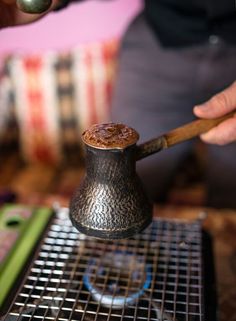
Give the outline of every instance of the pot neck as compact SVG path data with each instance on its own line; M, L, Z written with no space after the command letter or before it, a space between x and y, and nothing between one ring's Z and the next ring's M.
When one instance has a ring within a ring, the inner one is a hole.
M117 172L119 175L119 177L129 177L135 175L136 169L135 155L136 145L121 150L117 149L113 150L106 150L98 149L88 146L86 152L86 164L87 176L99 177L107 180L116 179Z

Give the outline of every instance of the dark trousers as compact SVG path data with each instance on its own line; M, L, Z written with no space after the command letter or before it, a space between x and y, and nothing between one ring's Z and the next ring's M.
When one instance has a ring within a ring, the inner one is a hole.
M163 48L158 41L141 13L131 24L124 37L120 53L120 57L112 110L112 121L124 123L136 129L140 135L140 142L150 139L193 120L194 116L192 110L194 105L204 102L216 93L222 90L236 80L236 46L227 45L220 39L215 39L203 44L184 48ZM207 174L207 180L208 192L206 205L217 207L236 207L236 143L222 147L213 145L207 145L207 157L208 161ZM194 139L146 158L137 163L137 170L151 199L155 201L164 200L169 183L180 163L193 146Z

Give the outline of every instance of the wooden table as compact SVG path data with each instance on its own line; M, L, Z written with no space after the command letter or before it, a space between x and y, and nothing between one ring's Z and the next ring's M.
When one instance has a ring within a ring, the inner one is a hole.
M163 206L154 206L154 215L163 218L195 220L206 215L206 217L203 221L203 226L212 237L213 241L213 246L217 284L219 313L220 313L219 321L236 321L236 210L231 210L223 209L219 210L201 207L193 207L170 205ZM51 194L44 198L38 198L39 203L44 204L49 206L55 201L59 202L62 206L68 206L69 199L67 197Z
M223 210L207 209L194 206L184 207L166 205L161 207L156 206L154 212L157 216L168 218L175 218L193 220L199 217L199 213L206 212L208 215L203 225L212 236L214 241L215 263L218 289L218 296L220 315L220 321L236 321L236 242L235 238L236 234L236 211L230 210ZM33 165L16 170L17 159L12 161L4 162L4 170L0 180L0 186L6 186L16 191L19 196L17 201L24 204L43 205L52 206L53 202L57 201L63 206L68 206L69 202L69 197L79 183L83 174L83 170L76 168L63 169L45 166Z
M159 207L157 205L154 210L154 215L165 218L173 218L193 220L203 215L208 214L203 224L204 228L208 231L213 238L213 247L215 258L215 265L217 282L218 298L220 316L219 321L236 321L236 211L230 210L222 210L188 207L166 206Z
M155 207L154 214L161 217L187 219L191 220L196 219L201 212L206 212L208 216L203 225L212 236L214 241L215 263L217 278L218 295L220 312L220 321L236 321L236 211L228 210L222 210L206 209L194 206L188 207L179 207L175 205L169 206ZM44 205L51 206L55 200L63 206L68 206L69 202L69 197L79 183L83 174L83 170L76 168L62 169L53 167L38 165L19 167L19 160L13 157L12 159L2 162L0 180L0 187L8 186L19 194L18 201L24 204ZM186 191L183 194L186 201L197 199L198 203L202 196L193 197L192 193L190 198ZM177 201L183 200L179 196L179 189ZM170 198L176 202L176 192L174 197ZM201 187L200 192L204 192ZM191 204L197 204L192 201Z
M219 210L207 208L190 206L192 207L170 205L163 206L156 206L154 209L154 215L164 218L196 220L199 216L207 214L206 220L204 218L203 226L212 237L213 241L213 246L215 261L215 266L217 282L218 302L220 316L219 321L236 321L236 210L231 210L223 209ZM30 198L31 202L35 204L51 206L54 201L58 202L63 206L68 206L69 201L68 197L56 194L48 194L47 196ZM27 203L27 199L23 198L25 204Z

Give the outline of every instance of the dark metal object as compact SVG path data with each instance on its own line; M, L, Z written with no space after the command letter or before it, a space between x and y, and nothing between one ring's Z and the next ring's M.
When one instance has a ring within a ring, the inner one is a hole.
M134 146L128 148L124 150L112 150L109 152L91 147L87 145L87 174L84 181L78 190L71 202L70 215L71 220L74 226L84 234L100 238L108 239L127 238L137 233L145 228L151 223L152 215L152 207L146 196L140 180L136 174L135 169L135 150Z
M150 224L152 217L152 207L148 200L140 180L135 171L136 161L148 156L161 150L196 136L207 131L227 118L232 117L233 113L217 119L200 119L186 125L178 128L160 137L149 141L139 146L135 146L139 136L135 130L124 125L111 123L107 124L95 125L83 134L83 138L86 148L86 169L87 173L84 180L75 193L71 201L70 208L70 217L73 224L78 230L84 234L104 239L118 239L127 238L141 231Z
M52 0L17 0L17 7L22 11L26 13L35 14L40 14L45 12L49 9L52 4Z
M23 283L12 302L9 311L1 321L46 320L116 321L148 320L183 321L215 321L214 317L206 312L209 306L208 301L203 301L213 297L213 293L207 292L208 296L204 297L205 288L209 291L209 279L205 277L205 269L210 266L202 255L203 248L209 253L202 238L202 230L201 221L189 222L178 220L170 220L154 219L152 224L141 234L127 240L111 241L92 239L77 232L68 218L68 209L62 209L58 213L39 248ZM103 305L103 296L111 279L114 289L114 294L110 294L115 298L115 285L121 286L123 294L128 299L130 292L141 290L143 286L142 282L137 282L130 272L126 274L122 264L112 269L104 265L104 257L110 256L112 265L112 256L118 254L123 257L118 260L124 262L132 257L145 265L149 265L148 271L151 282L142 295L133 302L128 302L118 309ZM96 301L95 293L91 293L85 286L83 278L88 269L90 280L103 290L101 299ZM207 275L213 275L212 270ZM94 264L91 269L92 261ZM101 267L103 267L101 276Z

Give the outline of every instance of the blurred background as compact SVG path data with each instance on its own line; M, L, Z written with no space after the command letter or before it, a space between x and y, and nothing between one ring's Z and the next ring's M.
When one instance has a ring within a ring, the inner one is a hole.
M41 20L30 25L21 27L4 29L0 35L0 156L1 160L0 173L0 187L3 191L9 189L15 192L20 202L28 203L51 204L54 197L58 198L67 205L68 198L79 183L83 173L83 148L81 142L81 133L93 123L108 121L113 87L119 55L119 46L122 35L130 21L142 8L142 1L138 0L99 0L93 0L71 4L65 9L58 12L53 12ZM199 166L195 169L192 158L190 167L183 163L184 171L187 175L180 175L176 181L178 186L169 198L174 202L200 204L204 197L204 189L199 182ZM189 180L192 185L189 190ZM184 194L180 191L184 187Z

